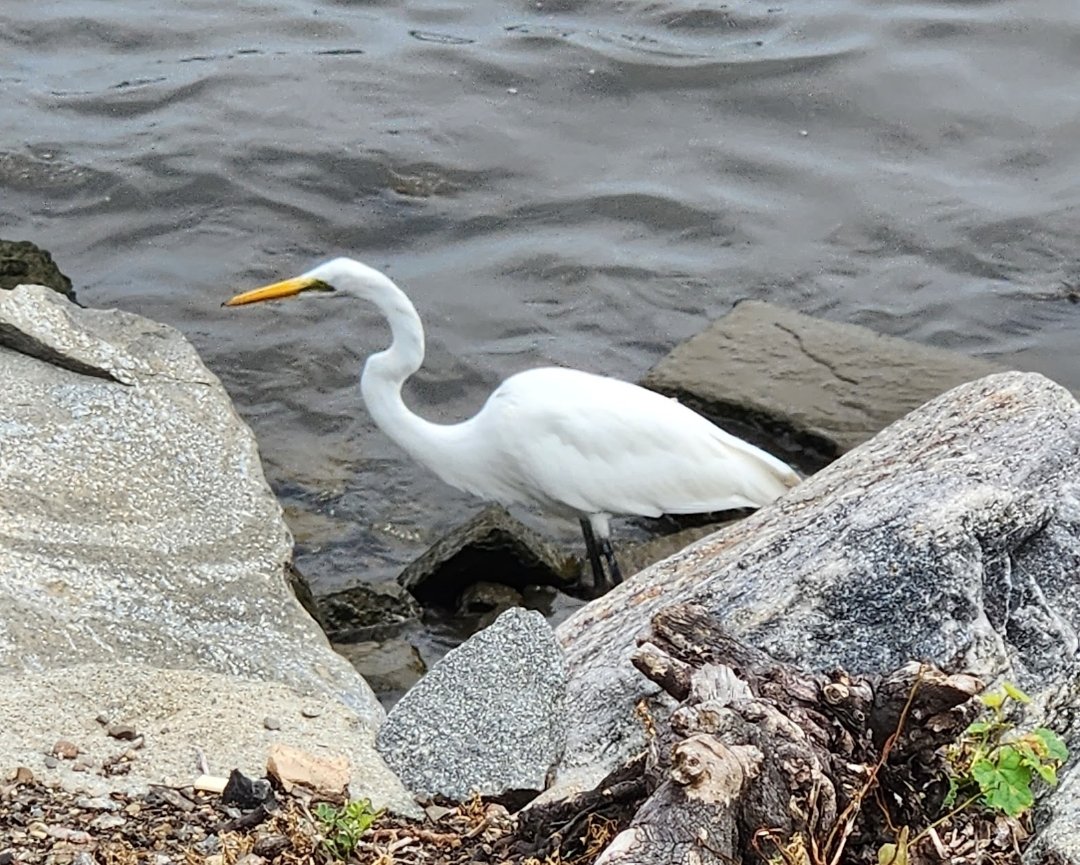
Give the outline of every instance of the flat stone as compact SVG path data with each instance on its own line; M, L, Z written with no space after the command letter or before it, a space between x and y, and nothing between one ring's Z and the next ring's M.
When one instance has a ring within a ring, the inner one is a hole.
M51 754L56 757L66 760L73 760L80 754L78 746L71 742L66 740L59 740L54 743L51 750Z
M827 461L855 447L910 411L955 386L1001 370L999 366L961 354L875 333L867 328L815 318L767 302L746 301L676 348L648 373L642 383L649 388L668 394L723 424L725 418L764 432L777 441L787 439L794 448L805 448Z
M544 788L548 771L561 753L565 736L563 704L565 681L564 659L548 623L538 612L511 608L495 622L444 656L391 710L377 737L377 749L410 790L422 797L441 795L460 801L474 794L497 795L510 791L538 791Z
M76 800L76 806L80 808L88 810L109 811L117 811L121 809L120 803L113 799L106 797L101 796L97 797L86 797Z
M178 331L125 312L82 309L46 288L23 286L0 294L0 620L0 676L25 677L44 689L37 695L0 687L0 717L30 713L56 734L75 735L51 722L91 690L73 670L93 671L99 694L123 694L122 661L144 671L147 688L164 700L169 694L160 683L202 674L223 677L201 695L176 685L193 699L170 722L177 736L218 714L217 703L254 681L269 696L278 685L318 703L330 698L354 718L348 736L369 748L385 714L371 690L351 666L331 649L325 636L288 587L293 541L264 475L254 437L236 413L224 388ZM125 716L105 697L83 709L97 736L109 741L95 718L131 725L149 737L154 732L136 722L153 712ZM411 813L416 807L378 758L380 795ZM32 749L0 725L0 766L25 762L17 756ZM158 783L157 767L148 748L127 777ZM253 719L284 712L266 699ZM194 737L185 744L191 779Z
M139 737L137 730L130 725L124 724L110 724L106 730L107 735L115 739L127 741L132 741Z
M101 832L106 832L124 826L127 822L126 818L117 814L101 814L90 822L90 827Z
M350 775L348 759L340 755L327 756L315 754L283 743L276 743L271 747L267 760L267 775L277 781L287 793L296 785L301 785L325 798L344 799Z
M1068 391L1039 375L1010 372L962 385L912 412L763 509L646 570L574 614L557 631L570 671L567 693L568 743L547 800L591 787L646 744L634 706L646 698L659 719L672 704L629 663L639 635L657 611L673 603L699 603L742 641L810 670L840 666L858 674L883 673L915 658L970 671L989 681L1007 677L1033 696L1029 719L1059 731L1074 752L1080 743L1078 690L1080 615L1076 582L1080 571L1080 405ZM1068 771L1060 788L1049 794L1043 807L1054 816L1046 825L1046 842L1060 852L1075 834L1080 792Z

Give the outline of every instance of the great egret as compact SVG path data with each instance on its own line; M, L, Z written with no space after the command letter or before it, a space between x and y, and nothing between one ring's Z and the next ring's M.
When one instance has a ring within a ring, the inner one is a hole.
M506 378L473 418L454 424L431 423L410 411L401 397L402 384L421 367L424 356L424 330L415 308L404 292L382 272L350 258L335 258L299 276L236 295L224 305L233 306L291 296L307 291L339 291L373 303L387 319L392 333L391 347L367 358L360 381L363 398L375 423L411 456L453 487L505 504L524 503L580 520L597 591L608 586L600 558L606 560L613 585L622 579L610 542L611 515L657 516L759 507L772 502L800 479L783 461L724 431L678 402L630 383L577 370L553 367L532 369Z

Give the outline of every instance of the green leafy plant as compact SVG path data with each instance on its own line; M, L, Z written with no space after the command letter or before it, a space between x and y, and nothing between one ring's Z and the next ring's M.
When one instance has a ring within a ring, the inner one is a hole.
M1034 800L1034 786L1039 779L1051 786L1057 784L1057 770L1068 758L1068 750L1059 736L1051 730L1040 727L1025 733L1019 732L1008 718L1013 704L1030 704L1030 698L1012 684L1005 683L1001 690L982 695L978 698L991 711L991 717L972 723L947 753L950 772L950 786L944 804L953 814L979 801L987 807L1013 817L1019 816L1032 807Z
M324 837L323 846L330 855L337 859L345 860L354 850L361 837L381 815L383 811L374 811L369 800L359 799L340 806L336 806L325 802L317 804L314 809L314 815L322 825Z

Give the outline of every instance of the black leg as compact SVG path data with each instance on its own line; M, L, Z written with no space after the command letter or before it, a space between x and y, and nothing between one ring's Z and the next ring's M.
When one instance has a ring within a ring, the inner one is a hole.
M623 580L622 574L618 564L609 538L605 538L600 541L600 550L608 565L612 586L620 584Z
M607 583L591 524L587 518L581 518L580 523L585 542L588 557L593 573L593 588L597 595L601 594L607 589Z

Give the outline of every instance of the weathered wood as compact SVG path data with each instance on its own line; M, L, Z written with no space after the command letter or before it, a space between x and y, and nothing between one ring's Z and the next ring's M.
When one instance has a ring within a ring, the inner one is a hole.
M646 755L643 753L605 778L594 790L586 791L566 799L527 808L518 815L516 854L521 858L534 858L544 862L557 851L566 852L566 843L579 837L590 816L595 815L625 826L651 791L646 765Z
M646 780L632 791L644 798L628 825L597 860L598 865L701 865L763 862L783 850L804 850L808 861L826 863L872 861L879 845L890 838L888 826L916 825L944 796L941 745L955 738L971 719L971 698L982 686L973 676L949 675L928 665L908 664L878 681L837 670L813 674L776 659L731 637L702 607L682 603L656 613L633 659L636 668L680 702L666 723L648 722L652 741L637 765ZM590 800L576 797L577 824Z
M670 777L639 809L630 828L619 834L598 859L596 865L628 865L652 861L673 863L693 861L702 865L725 865L739 858L740 836L733 821L715 819L741 797L748 783L758 774L765 755L752 746L727 747L711 736L697 733L675 746Z

